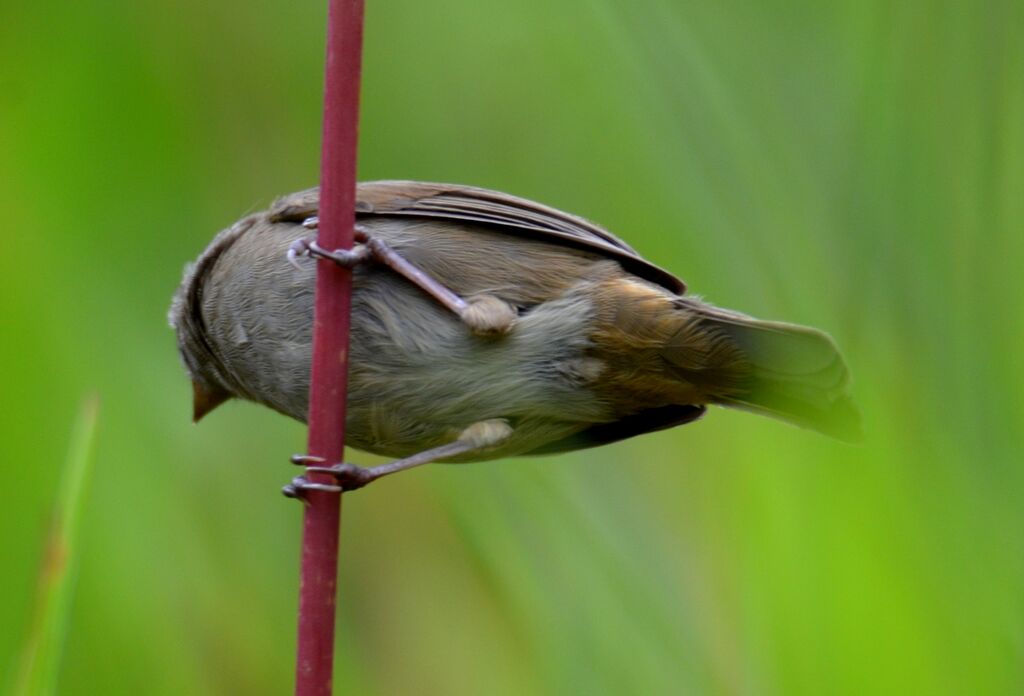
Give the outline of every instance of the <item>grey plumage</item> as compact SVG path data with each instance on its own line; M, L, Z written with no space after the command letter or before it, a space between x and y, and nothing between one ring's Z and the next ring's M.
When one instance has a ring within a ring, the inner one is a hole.
M354 270L347 435L352 447L400 457L449 442L473 422L498 418L511 424L512 435L490 450L462 456L474 460L599 444L699 418L706 403L748 407L839 436L852 436L854 413L846 395L847 371L829 338L812 329L753 320L682 296L685 285L591 222L496 192L407 182L379 182L360 186L360 225L462 297L494 296L512 305L520 315L507 335L488 337L475 336L459 319L409 282L380 265L364 264ZM309 233L298 221L316 211L315 190L283 198L268 211L245 218L218 236L187 271L169 313L185 364L195 384L198 416L229 396L255 401L304 421L309 389L314 262L297 271L284 260L290 243ZM791 360L784 342L758 339L765 332L812 338L790 341L797 350Z

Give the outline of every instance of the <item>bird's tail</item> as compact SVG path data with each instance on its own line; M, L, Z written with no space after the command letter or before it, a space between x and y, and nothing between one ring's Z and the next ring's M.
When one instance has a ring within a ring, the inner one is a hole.
M755 319L686 298L683 308L691 318L661 354L681 373L682 377L703 387L711 402L774 417L846 441L858 441L861 437L859 416L848 393L849 373L843 359L831 338L823 332L803 326ZM700 356L693 356L693 345L711 347Z

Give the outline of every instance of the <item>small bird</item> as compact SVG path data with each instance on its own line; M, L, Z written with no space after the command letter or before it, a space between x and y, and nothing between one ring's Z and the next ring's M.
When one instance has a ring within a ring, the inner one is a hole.
M337 487L296 479L285 492L294 496L309 488L353 489L390 473L432 461L465 462L533 454L550 454L605 444L695 421L711 404L761 413L850 442L859 438L859 419L848 392L849 370L830 337L813 328L756 319L688 296L683 281L648 261L612 233L580 217L503 193L468 186L379 180L358 185L356 246L351 250L325 250L309 235L317 226L318 189L288 195L221 232L186 271L169 313L182 358L193 384L195 422L231 397L258 402L304 423L309 394L315 265L305 257L324 258L354 268L346 435L350 447L400 459L371 469L340 463L312 469L334 474ZM323 463L312 457L299 457L301 464Z

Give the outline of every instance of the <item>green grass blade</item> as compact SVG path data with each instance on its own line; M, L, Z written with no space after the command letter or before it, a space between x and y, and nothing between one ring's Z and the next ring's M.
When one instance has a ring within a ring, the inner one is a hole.
M83 403L75 423L68 453L60 478L50 529L45 541L38 577L36 602L30 627L26 635L20 667L13 693L18 696L40 696L54 693L60 662L60 656L66 634L73 590L75 563L82 508L90 478L99 406L98 398L90 397Z

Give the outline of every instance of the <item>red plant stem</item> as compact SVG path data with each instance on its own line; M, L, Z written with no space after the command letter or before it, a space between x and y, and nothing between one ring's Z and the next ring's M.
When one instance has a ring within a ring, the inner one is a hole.
M329 0L318 242L327 249L351 248L353 243L359 94L363 27L363 0ZM334 633L341 495L309 490L304 515L295 692L297 696L328 696L332 693ZM329 261L320 260L317 267L310 394L308 452L338 463L343 458L352 277L351 271ZM307 473L311 481L332 482L322 474Z

